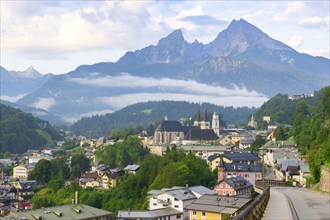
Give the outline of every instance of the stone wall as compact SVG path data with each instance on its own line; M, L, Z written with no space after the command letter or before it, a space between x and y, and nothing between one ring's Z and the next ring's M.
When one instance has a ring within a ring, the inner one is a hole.
M327 192L330 192L330 169L325 167L326 166L321 166L321 175L320 182L319 186L320 190Z

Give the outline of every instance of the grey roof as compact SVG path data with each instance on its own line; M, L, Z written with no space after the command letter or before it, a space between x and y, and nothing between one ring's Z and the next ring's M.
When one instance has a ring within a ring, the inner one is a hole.
M240 176L235 177L227 178L226 178L220 182L224 181L227 182L230 186L236 190L246 188L251 188L254 186L244 178Z
M245 152L230 152L232 153L228 153L222 154L222 157L225 157L231 160L236 161L256 161L260 160L260 158L254 154L253 153Z
M185 135L184 139L187 140L204 140L213 141L219 139L219 138L215 133L213 129L190 129L188 133Z
M140 211L121 211L123 210L118 211L118 216L117 214L118 219L152 219L160 217L176 215L181 214L183 213L179 211L172 208L163 208L161 209L152 210Z
M131 165L127 165L124 169L124 170L131 171L136 171L141 167L138 165L135 164Z
M233 214L240 209L245 205L252 199L248 198L240 198L230 197L215 195L204 195L189 205L184 209L189 210L194 210L210 212L219 213L229 214Z
M152 190L148 192L149 195L154 196L159 195L165 193L170 195L173 196L173 197L183 201L184 200L196 199L199 195L208 194L215 194L213 191L203 186L199 185L200 186L186 187L181 187L175 186L171 188L164 188L160 190Z
M197 186L189 187L190 190L195 194L197 193L201 195L206 194L213 195L211 194L216 194L215 192L203 186L199 186L201 185Z
M173 121L163 120L159 125L155 131L156 132L183 132L183 127L179 121Z
M300 166L300 169L301 171L307 173L305 172L310 172L308 164L307 165L304 161L297 159L285 159L287 160L282 160L280 165L281 169L281 171L286 171L288 166Z
M82 204L68 204L70 205L66 205L50 207L39 209L29 211L25 211L13 214L6 217L5 219L9 220L10 219L19 219L34 220L36 219L32 216L41 216L43 220L68 219L78 220L83 219L93 219L99 217L106 216L110 216L111 212L106 211ZM61 214L61 216L56 215L55 213Z
M208 157L208 161L213 161L215 159L220 157L220 155L214 154L209 156Z
M251 164L244 162L245 163L240 163L234 162L232 163L224 163L225 171L228 172L239 172L237 171L246 172L262 172L263 167L262 163L256 163L258 164L250 163Z

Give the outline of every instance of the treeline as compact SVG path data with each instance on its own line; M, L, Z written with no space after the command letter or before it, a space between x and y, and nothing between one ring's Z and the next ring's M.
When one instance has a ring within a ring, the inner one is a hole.
M97 137L109 135L112 129L117 128L123 129L124 128L135 127L139 125L145 128L151 124L158 121L158 122L164 119L165 115L171 120L178 120L181 118L194 118L199 108L202 116L205 108L210 114L217 111L220 116L220 124L223 125L226 123L239 125L244 124L247 117L256 111L256 108L240 107L237 108L231 107L218 106L213 104L207 103L197 104L199 103L192 103L181 101L150 101L145 103L139 103L131 105L113 113L109 113L104 115L99 115L88 117L84 117L72 125L70 129L79 135L83 135L88 136L88 132L92 131L93 137Z
M121 143L117 143L113 145L111 145L105 146L103 150L99 150L95 152L95 155L99 158L100 162L108 165L112 168L116 168L117 167L122 169L128 165L131 164L135 164L140 163L149 152L146 148L143 148L142 144L139 139L135 136L129 136Z
M296 106L300 101L304 100L312 110L316 108L320 102L322 95L322 91L315 91L313 97L307 97L296 100L292 100L288 99L288 95L279 94L275 96L262 105L254 114L256 120L258 124L258 129L266 129L267 123L262 120L264 116L271 116L271 123L278 122L282 124L292 124L294 114ZM250 118L247 119L250 120Z
M55 145L55 140L60 140L61 138L60 134L46 121L40 119L36 117L32 116L32 114L22 112L21 110L6 106L7 105L0 104L0 152L2 153L0 156L6 152L15 153L21 153L25 152L29 149L36 149L49 145Z
M130 162L134 162L139 161L140 169L136 175L130 174L125 174L116 187L108 190L87 189L83 189L74 184L62 188L52 187L45 188L37 192L32 199L35 208L72 203L70 199L74 198L74 192L79 191L81 203L113 212L115 214L120 210L133 210L148 209L147 194L151 189L160 189L165 187L184 186L187 184L190 186L196 185L213 186L216 182L217 178L216 174L212 174L205 160L197 157L192 153L187 154L179 150L178 151L175 146L171 149L167 149L166 155L162 157L145 153L141 149L140 153L135 152L137 148L128 153L131 158ZM121 146L115 146L116 150L115 161L105 159L112 155L107 155L111 146L107 147L103 152L98 152L105 155L101 161L111 166L115 165L124 166L125 156ZM136 138L131 138L125 141L135 141ZM135 160L133 155L136 155Z
M308 157L308 161L311 172L314 179L314 182L318 182L320 178L320 166L324 164L330 168L330 85L321 90L321 99L316 108L314 108L305 100L301 100L295 107L293 118L293 127L290 131L289 134L293 136L299 147L302 154L306 154Z

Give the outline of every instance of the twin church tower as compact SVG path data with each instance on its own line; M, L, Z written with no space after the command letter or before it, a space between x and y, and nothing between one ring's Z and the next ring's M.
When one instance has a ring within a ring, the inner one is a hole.
M211 127L210 123L207 118L207 112L205 108L204 112L204 116L202 120L201 119L200 112L199 108L198 111L196 115L196 118L194 122L194 126L198 126L202 129L213 129L214 133L218 136L220 135L220 123L219 116L217 112L214 112L212 118L212 127Z

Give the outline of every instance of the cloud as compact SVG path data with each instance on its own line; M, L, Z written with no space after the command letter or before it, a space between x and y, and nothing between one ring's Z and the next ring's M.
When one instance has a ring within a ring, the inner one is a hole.
M40 108L45 110L47 111L53 106L57 103L56 102L54 98L43 98L39 97L36 102L34 102L31 106L36 108Z
M252 97L236 96L223 96L225 97L217 96L213 96L211 95L207 96L195 94L177 93L134 93L132 94L128 94L117 96L106 97L102 97L98 98L98 101L103 104L106 104L115 108L120 109L132 104L139 102L154 101L168 100L175 101L202 102L206 102L211 103L218 105L238 107L245 106L251 107L254 106L261 106L268 99L264 97L256 97L250 96Z
M233 96L256 97L261 97L264 95L253 91L248 91L244 88L238 88L237 86L233 86L233 89L230 89L218 86L213 86L196 82L192 80L179 80L167 78L155 79L157 78L133 76L127 73L123 73L116 76L95 77L95 73L92 74L93 77L81 78L74 78L68 79L69 81L84 85L98 87L119 88L117 87L134 88L155 88L164 91L168 91L182 93L182 92L186 93L204 95L223 96Z
M24 93L24 94L20 94L16 96L10 96L4 95L0 95L0 99L3 100L8 101L14 103L28 94Z
M273 18L275 21L280 22L289 20L293 15L296 16L302 14L304 14L308 9L304 2L298 1L293 1L295 2L290 2L285 6L285 10L280 12L276 14L275 15Z
M318 27L323 24L323 19L319 17L307 17L302 19L298 22L300 25L304 25L310 27Z
M299 35L292 35L289 42L288 41L289 46L290 46L297 49L298 48L302 46L303 44L303 37Z
M205 15L192 15L194 16L190 16L184 17L180 20L185 21L186 21L199 25L224 25L228 23L228 21L222 21L215 18L211 16Z

